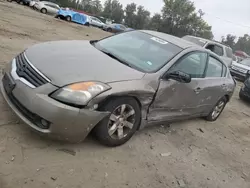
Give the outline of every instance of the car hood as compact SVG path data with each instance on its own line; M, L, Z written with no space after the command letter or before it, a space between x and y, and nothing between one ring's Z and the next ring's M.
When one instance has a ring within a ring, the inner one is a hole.
M71 83L79 82L84 81L100 81L104 83L138 79L141 79L145 73L140 72L127 66L112 58L100 51L91 45L89 41L82 41L62 41L48 42L35 45L25 51L26 56L30 63L42 73L51 80L52 84L61 87Z
M250 67L246 65L241 64L236 62L233 62L232 65L237 67L242 68L246 70L250 70Z

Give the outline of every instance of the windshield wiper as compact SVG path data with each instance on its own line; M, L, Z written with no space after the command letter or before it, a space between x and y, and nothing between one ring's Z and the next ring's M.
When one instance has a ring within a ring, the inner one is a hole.
M117 56L110 52L104 51L106 50L101 50L101 51L112 58L117 60L121 63L125 65L127 65L127 66L132 68L131 64L130 64L123 60L117 57Z

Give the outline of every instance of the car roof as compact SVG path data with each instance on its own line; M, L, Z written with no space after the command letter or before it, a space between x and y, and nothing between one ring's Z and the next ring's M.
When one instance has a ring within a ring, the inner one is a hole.
M43 3L54 5L60 6L55 3L47 1L40 1Z
M198 45L175 36L160 32L148 30L140 30L140 31L157 37L167 41L183 49L191 47L198 47Z

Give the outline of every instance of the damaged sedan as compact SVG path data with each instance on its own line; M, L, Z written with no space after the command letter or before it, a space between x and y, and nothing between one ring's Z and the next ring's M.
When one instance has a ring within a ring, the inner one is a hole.
M136 131L148 126L203 116L207 121L215 121L220 115L233 94L235 83L226 65L217 55L192 43L176 37L162 33L142 30L126 32L97 41L61 41L47 42L34 45L18 55L5 67L2 78L1 89L4 98L15 113L30 127L37 132L58 139L80 143L91 131L101 143L108 146L116 146L124 144L133 136Z

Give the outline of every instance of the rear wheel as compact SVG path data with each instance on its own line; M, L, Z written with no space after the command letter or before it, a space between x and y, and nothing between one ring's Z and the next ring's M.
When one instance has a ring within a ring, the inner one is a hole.
M204 118L208 121L216 121L221 114L224 109L226 105L227 101L226 97L222 97L216 104L214 108L212 110L207 117Z
M84 26L90 26L89 22L88 22L84 24L86 25Z
M125 143L133 136L140 124L141 118L141 114L140 107L138 103L135 99L128 97L117 98L113 100L108 101L103 107L101 110L111 112L111 115L103 120L95 127L94 132L94 133L96 137L100 142L102 144L113 147L121 145Z
M45 14L47 13L47 9L43 8L42 7L41 11L44 15Z
M107 29L108 32L112 32L112 29L110 28Z
M70 22L71 21L71 17L70 16L66 16L65 20L66 18L66 21Z

